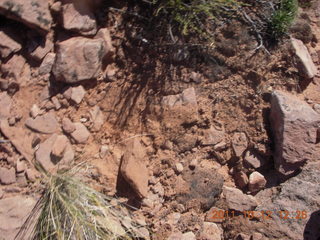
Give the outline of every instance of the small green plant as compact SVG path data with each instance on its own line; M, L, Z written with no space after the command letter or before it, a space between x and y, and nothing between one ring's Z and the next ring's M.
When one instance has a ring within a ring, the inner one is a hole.
M153 0L152 4L154 5L156 10L155 13L157 16L160 15L167 18L170 24L177 24L180 31L183 35L187 35L193 33L205 35L208 33L206 29L206 21L211 20L215 20L223 15L230 15L236 10L240 3L236 0Z
M269 25L269 30L272 37L272 38L276 40L280 38L286 33L293 22L297 13L298 7L298 1L296 0L281 0L279 7L273 14Z
M128 210L114 198L109 198L88 186L77 178L74 173L68 171L52 175L48 173L44 173L44 189L41 197L25 225L24 229L18 234L18 239L48 240L119 240L128 239L126 240L136 239L143 236L139 231L139 226L131 220ZM35 219L36 223L34 227L30 226ZM27 232L30 236L31 231L31 237L26 235Z

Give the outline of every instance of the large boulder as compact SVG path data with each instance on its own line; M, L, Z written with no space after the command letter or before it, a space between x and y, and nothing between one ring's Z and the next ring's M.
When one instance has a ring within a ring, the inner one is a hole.
M25 24L42 32L47 32L51 29L52 19L49 9L49 1L43 0L0 0L0 14L4 14L5 16L21 22Z
M57 50L55 62L53 66L53 73L57 81L62 81L68 83L75 83L80 81L92 79L97 78L101 69L103 57L106 55L106 50L105 43L103 39L90 39L82 37L76 37L60 42L57 46Z
M313 110L307 103L298 99L297 97L281 91L275 91L272 95L270 120L274 139L275 147L274 158L276 167L283 175L289 175L293 173L306 162L313 159L316 159L319 148L317 145L317 132L320 122L320 115Z

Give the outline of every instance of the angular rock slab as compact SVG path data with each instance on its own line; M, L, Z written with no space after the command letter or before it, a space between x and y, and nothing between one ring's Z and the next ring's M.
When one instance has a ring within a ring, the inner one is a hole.
M49 2L46 0L0 0L0 14L2 14L9 18L19 21L29 26L29 27L37 29L43 32L47 32L51 29L52 19L49 9Z
M94 14L91 12L87 6L81 6L84 4L77 3L79 1L77 0L73 2L75 3L67 3L62 6L62 17L63 25L64 29L74 31L79 33L83 35L92 35L96 34L97 30L97 26Z
M314 78L318 71L307 48L303 43L302 41L294 38L291 38L291 42L297 61L297 66L302 76L304 76L308 78Z
M101 70L102 60L106 53L105 43L103 39L90 39L82 37L75 37L64 41L60 42L57 47L56 59L52 71L54 75L56 80L68 83L74 83L86 80L97 78L100 70Z
M68 140L64 150L63 155L61 159L57 159L52 153L54 147L57 139L58 140L60 136L61 135L53 134L52 136L42 143L40 144L39 148L36 152L35 155L36 161L38 161L45 170L51 172L57 170L59 166L65 166L69 164L73 161L74 157L74 152L72 148L72 146ZM62 135L62 137L66 137Z
M145 154L144 150L145 150L139 141L135 139L128 147L122 158L120 170L121 174L124 178L141 198L145 198L148 193L148 170L146 167L146 163L144 162L145 158Z
M316 145L317 141L317 131L320 125L320 115L311 108L308 104L294 96L284 92L276 91L272 93L270 121L274 139L275 147L274 158L276 167L278 171L285 175L289 175L293 173L306 162L314 159L318 159L317 153L319 153L319 146Z
M2 239L10 240L14 240L16 235L17 234L29 215L36 204L37 201L33 198L26 196L14 196L16 197L11 197L0 200L0 239L5 236L6 237ZM30 231L27 231L23 239L29 239L30 235Z

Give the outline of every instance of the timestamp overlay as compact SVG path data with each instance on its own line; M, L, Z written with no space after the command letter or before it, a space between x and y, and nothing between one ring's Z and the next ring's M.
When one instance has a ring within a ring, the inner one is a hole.
M210 213L208 217L209 220L214 221L219 221L233 218L238 217L242 217L250 220L252 219L259 220L272 221L275 217L284 220L304 220L308 218L309 216L308 212L305 210L296 210L292 211L284 210L269 210L249 211L245 211L223 210L219 210L215 209L210 212Z

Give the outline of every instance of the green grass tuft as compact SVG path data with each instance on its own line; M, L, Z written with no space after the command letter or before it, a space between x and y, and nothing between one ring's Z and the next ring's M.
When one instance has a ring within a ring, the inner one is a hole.
M298 1L296 0L281 0L279 8L274 13L271 18L269 30L272 38L276 40L280 38L285 34L286 34L289 28L293 22L297 14L298 8Z

